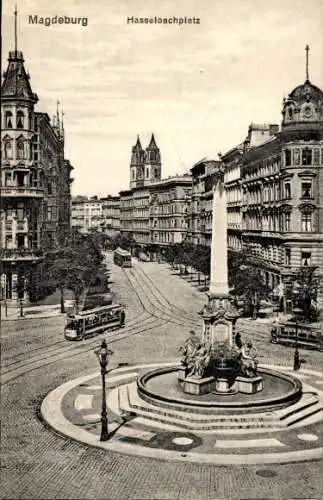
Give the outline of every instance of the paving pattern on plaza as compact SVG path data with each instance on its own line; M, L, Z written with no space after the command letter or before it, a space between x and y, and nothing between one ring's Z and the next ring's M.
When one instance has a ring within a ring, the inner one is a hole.
M235 431L203 431L194 429L184 429L179 420L177 425L171 425L145 418L133 412L123 412L120 397L121 390L136 383L137 376L162 364L151 364L116 368L106 376L107 388L108 417L110 438L108 442L100 442L100 419L102 395L101 377L97 375L90 375L67 382L50 393L45 399L42 406L42 413L45 420L52 428L64 435L90 445L132 455L151 457L169 460L223 464L253 464L301 461L320 458L323 453L322 410L294 425L281 429L239 429ZM304 391L316 393L323 402L323 373L304 369L297 373L304 386ZM289 369L283 368L286 374ZM289 372L295 376L295 372Z

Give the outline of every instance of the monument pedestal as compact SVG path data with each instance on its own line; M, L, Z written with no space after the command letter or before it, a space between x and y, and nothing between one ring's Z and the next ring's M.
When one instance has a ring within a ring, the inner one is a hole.
M249 394L254 394L263 390L263 380L261 376L257 376L249 378L240 376L238 376L235 381L238 387L238 391L242 393Z
M178 369L177 376L178 382L179 382L181 386L186 377L186 368L183 366Z
M217 394L233 394L237 393L237 388L235 383L230 385L229 380L226 378L217 378L216 380L214 393Z
M211 376L212 377L198 378L190 377L186 378L183 382L183 388L184 392L189 394L198 395L207 394L211 392L215 389L216 383L215 379Z

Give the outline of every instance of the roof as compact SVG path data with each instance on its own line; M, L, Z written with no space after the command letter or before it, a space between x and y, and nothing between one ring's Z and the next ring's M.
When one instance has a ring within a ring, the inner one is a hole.
M314 85L307 79L304 83L298 86L289 94L288 99L293 100L299 102L304 102L309 100L316 101L323 100L323 92L321 89Z
M131 256L130 252L119 247L115 250L115 253L117 253L123 256Z
M25 69L23 55L21 51L10 51L8 61L9 62L7 70L5 71L1 89L1 94L2 98L19 98L31 100L35 103L38 101L37 95L33 93L30 85L29 78L30 78Z
M143 148L142 148L139 136L138 134L137 139L135 146L132 147L133 151L143 151Z
M147 148L145 149L148 150L158 150L159 148L157 146L154 136L154 134L152 134L150 142Z

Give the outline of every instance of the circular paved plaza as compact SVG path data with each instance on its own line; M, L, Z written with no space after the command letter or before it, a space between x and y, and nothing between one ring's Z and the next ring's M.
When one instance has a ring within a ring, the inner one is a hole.
M303 385L303 402L275 412L281 427L267 425L259 419L258 425L242 425L243 416L235 415L228 424L223 422L212 430L191 423L185 413L176 412L176 419L167 419L167 412L158 409L156 415L150 406L141 407L136 391L136 381L139 375L158 366L168 366L164 364L139 365L114 369L107 375L107 391L108 415L110 439L106 442L100 442L100 418L102 390L100 375L88 375L65 383L47 395L41 407L42 416L48 425L61 434L91 446L96 446L108 450L132 455L178 461L227 465L242 464L262 464L296 462L320 458L323 450L323 439L321 422L323 414L323 374L310 370L303 370L297 374ZM318 396L318 400L310 401L313 395ZM283 372L288 373L287 368Z

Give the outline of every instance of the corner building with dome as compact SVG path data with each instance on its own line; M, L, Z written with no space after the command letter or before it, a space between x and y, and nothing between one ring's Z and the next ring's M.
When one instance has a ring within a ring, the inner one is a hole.
M305 82L297 87L283 100L281 129L259 144L253 146L248 136L244 143L235 167L240 170L239 188L240 192L238 209L241 225L234 239L237 247L248 246L252 250L256 262L262 270L269 286L273 289L283 283L285 297L291 301L293 276L303 266L317 266L317 273L321 275L321 288L319 292L320 309L323 304L323 141L323 91L311 83L307 73Z

